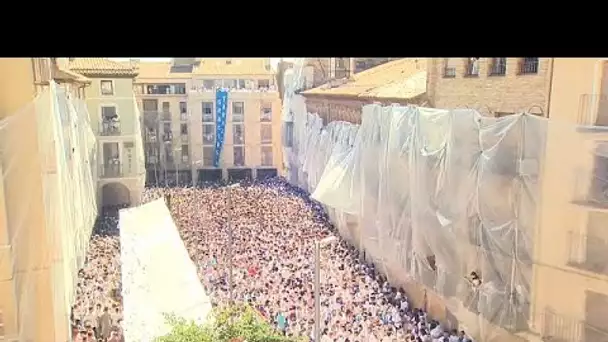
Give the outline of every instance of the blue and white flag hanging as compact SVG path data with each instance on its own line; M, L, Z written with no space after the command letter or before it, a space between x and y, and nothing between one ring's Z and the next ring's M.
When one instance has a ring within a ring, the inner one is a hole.
M216 92L216 139L214 159L214 166L219 167L220 158L223 145L224 141L226 124L227 113L228 91L219 88Z

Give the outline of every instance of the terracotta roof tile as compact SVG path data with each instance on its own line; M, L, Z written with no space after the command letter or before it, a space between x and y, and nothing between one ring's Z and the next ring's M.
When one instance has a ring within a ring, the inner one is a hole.
M206 58L201 60L200 65L192 71L196 75L274 75L273 71L270 67L270 60L267 58Z
M138 67L138 71L139 73L137 77L138 80L143 79L185 79L193 77L191 73L171 73L171 62L141 62L137 65Z
M133 77L137 75L137 72L133 66L128 64L117 62L104 58L75 58L70 61L69 66L70 70L86 76L104 76Z
M426 59L422 58L406 58L389 62L364 71L359 73L355 74L352 80L348 80L343 84L334 87L330 87L326 84L303 92L303 95L317 95L367 97L388 98L412 98L420 95L426 93Z

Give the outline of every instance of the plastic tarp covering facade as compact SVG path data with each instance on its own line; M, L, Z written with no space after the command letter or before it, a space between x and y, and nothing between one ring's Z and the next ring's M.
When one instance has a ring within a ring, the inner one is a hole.
M345 122L331 122L324 126L319 115L307 112L304 98L286 86L283 115L283 141L288 181L311 193L311 197L323 204L339 232L378 266L394 285L403 286L417 306L424 308L435 318L455 324L479 341L520 341L524 332L560 341L608 341L608 334L596 328L608 326L600 309L591 309L594 301L589 291L607 286L593 276L580 276L581 269L607 272L608 234L597 213L587 214L574 204L600 208L608 207L605 175L607 150L597 136L608 132L599 127L585 127L590 133L581 133L581 127L525 114L497 118L484 116L472 109L451 110L400 106L365 105L362 109L361 126ZM569 231L580 225L579 221L588 221L583 233ZM470 280L473 271L482 279L478 284ZM580 279L580 285L560 285ZM564 296L580 298L565 302ZM296 76L301 65L296 64Z
M0 261L1 266L13 279L4 280L2 291L4 332L6 340L39 341L43 335L48 340L55 340L49 336L53 331L61 337L60 329L68 329L70 307L73 302L78 269L83 265L89 238L97 215L96 194L96 180L93 171L96 165L96 140L90 125L88 113L83 102L70 99L63 89L51 82L51 85L17 113L0 122L0 148L2 160L3 191L1 191L6 219L3 224L9 248Z
M120 230L122 277L122 293L124 308L124 334L126 342L149 342L170 332L171 327L166 324L165 314L174 314L189 321L194 321L200 324L204 323L212 308L211 303L202 286L197 274L196 267L190 258L169 211L162 198L138 207L120 210Z

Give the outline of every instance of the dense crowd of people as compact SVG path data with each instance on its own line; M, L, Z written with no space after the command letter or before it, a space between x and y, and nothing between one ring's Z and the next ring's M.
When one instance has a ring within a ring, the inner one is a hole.
M391 286L383 275L379 274L373 264L366 263L355 249L338 237L319 204L311 201L305 193L280 179L272 179L260 183L244 184L230 190L231 211L227 210L228 194L226 187L210 186L199 188L150 188L145 191L144 202L165 196L190 256L198 268L200 278L215 305L227 305L231 300L251 305L279 330L288 335L314 337L314 241L330 236L336 236L335 242L324 248L321 254L321 341L362 342L414 341L419 342L465 342L472 341L461 331L444 329L440 323L429 318L423 310L412 307L404 291ZM119 243L116 231L116 217L115 213L109 210L97 226L91 242L87 264L80 274L77 299L74 309L74 323L85 336L110 341L121 341L121 317ZM232 255L233 290L229 291L229 254ZM229 211L231 225L227 225Z

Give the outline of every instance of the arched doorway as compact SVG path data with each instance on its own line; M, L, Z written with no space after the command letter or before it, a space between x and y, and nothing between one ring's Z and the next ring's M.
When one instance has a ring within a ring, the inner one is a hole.
M103 185L102 189L102 193L101 202L103 207L107 206L120 205L131 205L130 191L123 183L113 182Z

